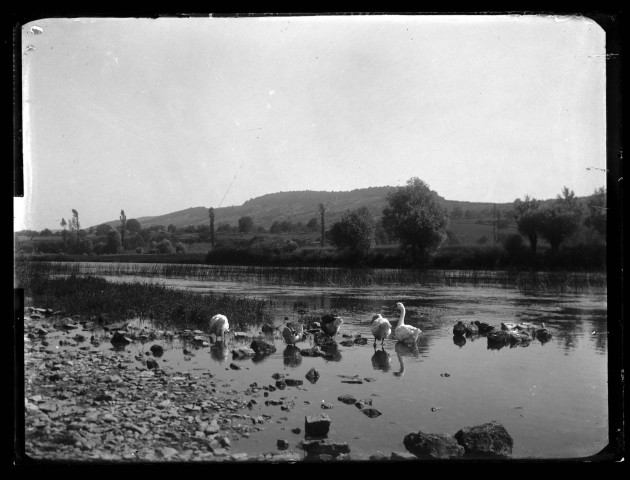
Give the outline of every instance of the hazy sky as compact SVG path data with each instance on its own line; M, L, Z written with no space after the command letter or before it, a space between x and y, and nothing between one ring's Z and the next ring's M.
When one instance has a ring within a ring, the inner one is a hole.
M163 214L190 207L239 205L250 198L280 191L312 190L343 191L372 186L401 185L415 175L448 200L510 202L527 194L539 198L553 198L566 186L582 197L605 185L605 173L587 167L606 168L605 67L605 32L593 21L582 17L520 16L363 16L282 18L42 19L24 25L22 39L25 198L17 200L15 228L55 229L77 209L83 227L117 219L122 208L130 218Z

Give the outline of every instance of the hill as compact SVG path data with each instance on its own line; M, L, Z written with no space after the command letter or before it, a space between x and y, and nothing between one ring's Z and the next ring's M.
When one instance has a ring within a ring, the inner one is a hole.
M383 209L386 205L386 194L390 187L371 187L349 191L293 191L268 194L251 199L238 206L215 208L215 226L225 223L236 226L240 217L251 216L257 226L262 226L267 229L276 221L307 222L313 218L319 219L319 203L326 207L326 224L331 225L347 210L351 210L366 206L376 219L380 218ZM144 228L156 225L173 225L177 227L194 226L209 222L208 207L199 206L162 215L136 218ZM512 203L497 204L480 202L452 201L438 196L440 203L450 212L457 208L461 209L462 215L471 218L492 217L495 206L502 215L512 209ZM105 222L115 227L119 225L119 220Z

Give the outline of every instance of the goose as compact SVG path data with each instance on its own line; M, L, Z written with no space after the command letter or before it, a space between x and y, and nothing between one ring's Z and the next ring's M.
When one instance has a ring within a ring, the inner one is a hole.
M404 305L400 302L396 303L396 308L401 312L399 320L394 333L395 338L399 341L406 343L415 343L421 331L419 328L408 325L404 323L405 311Z
M230 331L229 328L229 323L227 317L221 314L217 314L210 319L209 327L209 331L210 335L214 335L215 341L220 337L225 342L225 333Z
M392 328L391 324L387 319L383 318L381 314L377 314L372 317L371 330L374 337L374 348L376 345L377 340L381 340L381 345L385 344L384 343L384 339L390 335Z
M288 322L285 326L282 332L283 337L288 345L293 345L303 339L303 327L301 323L297 322Z
M329 314L321 317L320 322L320 327L322 331L330 337L334 337L338 332L342 323L343 323L343 318Z

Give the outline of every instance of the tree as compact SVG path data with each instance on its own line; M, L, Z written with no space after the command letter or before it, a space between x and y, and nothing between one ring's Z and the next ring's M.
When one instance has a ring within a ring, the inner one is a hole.
M136 219L128 219L126 223L126 229L128 232L135 233L140 233L142 229L140 222Z
M416 264L418 255L425 261L429 254L440 246L447 239L446 228L449 223L448 215L445 209L439 205L436 193L431 191L428 185L416 176L407 181L407 185L389 190L386 196L388 204L383 210L383 227L390 232L393 237L398 239L401 248L411 247L413 263Z
M603 186L596 190L587 201L587 205L589 209L589 216L584 220L584 225L596 231L606 238L607 215L606 190Z
M114 254L122 252L122 244L121 237L120 233L116 230L112 229L107 234L107 244L103 247L102 252L105 253L110 253Z
M164 254L172 253L173 251L173 247L171 243L168 239L162 239L157 245L157 247L159 251L159 253Z
M52 231L50 229L46 228L40 232L40 236L50 236L52 235Z
M79 215L77 211L73 209L72 208L73 216L70 222L70 229L74 231L75 231L75 236L76 244L78 244L78 233L80 229Z
M542 216L540 224L540 235L548 241L553 252L557 252L562 242L578 231L581 224L582 213L582 209L575 196L574 192L570 190L565 186L552 205L545 207L542 211Z
M313 232L317 231L319 227L319 223L317 219L318 218L312 218L307 222L306 227L309 230L307 231Z
M63 247L64 245L63 251L65 252L67 240L67 233L66 226L67 228L67 223L63 217L62 218L60 224L60 225L63 229L62 235L63 237Z
M360 207L358 210L344 212L340 219L331 226L330 233L331 242L339 249L346 249L363 257L367 256L372 250L375 244L375 228L374 221L367 207Z
M177 231L177 227L173 224L169 224L167 228L167 231L170 233L176 233Z
M321 247L325 246L324 245L325 237L325 216L326 208L323 203L320 203L319 206L320 215L321 219L321 235L320 239Z
M213 249L215 245L215 229L214 225L215 219L215 215L214 208L211 207L209 210L210 226L210 242Z
M125 231L127 220L124 210L121 210L120 220L121 222L121 241L123 249L124 251L125 245Z
M461 219L464 215L462 208L460 206L456 206L451 212L451 218L454 219Z
M238 231L242 233L250 233L254 228L254 223L253 219L249 216L244 216L238 219Z
M109 224L101 224L96 227L96 235L98 236L102 236L107 235L107 233L113 229Z
M523 201L517 198L514 202L515 217L517 224L517 229L522 235L528 238L531 250L533 254L536 254L538 237L542 217L541 215L540 202L532 197L526 195Z

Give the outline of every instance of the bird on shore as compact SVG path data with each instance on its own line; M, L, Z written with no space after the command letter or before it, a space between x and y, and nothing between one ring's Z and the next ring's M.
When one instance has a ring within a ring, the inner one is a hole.
M229 324L228 320L226 316L221 314L217 314L210 319L209 326L209 331L210 335L214 335L215 341L218 340L218 337L221 337L222 341L225 341L225 334L230 331L229 328Z
M303 339L303 325L299 322L293 321L286 324L282 332L282 335L285 340L287 344L292 345Z
M405 309L404 305L400 302L396 303L396 308L401 312L399 320L394 332L394 335L397 340L406 343L415 343L421 331L419 328L410 325L404 324L405 313Z
M391 324L387 319L383 318L381 314L377 314L372 317L371 330L374 337L374 346L376 346L377 340L381 340L381 345L385 344L384 343L384 339L390 335L392 328Z
M342 323L344 322L342 318L331 314L327 314L320 318L320 327L322 331L330 337L334 337L338 332Z

